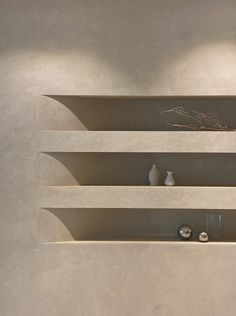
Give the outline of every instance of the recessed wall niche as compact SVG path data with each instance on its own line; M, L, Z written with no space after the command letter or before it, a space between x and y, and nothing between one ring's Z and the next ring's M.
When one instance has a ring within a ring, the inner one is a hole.
M207 230L207 212L202 210L182 210L138 209L71 209L55 209L41 209L39 220L41 240L45 242L55 242L88 241L146 241L179 241L177 230L182 223L188 223L193 229L193 241L197 241L199 232ZM222 214L222 223L219 237L215 238L213 235L209 234L210 240L215 242L222 241L235 241L235 232L236 218L233 211L227 211L211 210L210 214Z
M203 154L163 153L161 154L155 153L65 153L41 153L40 185L63 186L77 185L109 185L114 186L118 185L135 186L144 186L149 185L148 173L153 163L157 165L160 170L160 181L163 186L166 174L166 170L173 170L177 186L236 186L236 154L227 155L225 154Z
M236 170L235 156L236 152L236 135L233 130L236 125L236 118L234 114L235 96L197 96L173 96L169 97L159 96L135 97L125 96L45 96L39 111L40 139L40 172L41 200L40 223L41 241L97 240L179 240L176 234L179 224L187 222L192 225L195 233L206 227L206 214L214 212L222 215L220 241L236 240L234 225L236 218L234 196L236 192L234 175ZM180 108L188 113L206 114L227 128L221 130L193 129L190 118L175 110ZM158 187L150 187L148 181L148 171L153 163L157 164L161 172L161 184L163 184L166 170L174 170L176 188ZM196 234L192 240L197 240ZM121 189L127 187L126 191Z
M169 131L192 130L187 128L172 126L176 123L189 125L194 122L183 116L169 110L180 106L190 113L194 111L200 113L211 114L222 123L226 123L229 128L236 128L236 116L231 114L235 111L235 96L144 96L67 96L53 96L45 97L40 108L40 125L41 129L58 130L77 130L100 131Z

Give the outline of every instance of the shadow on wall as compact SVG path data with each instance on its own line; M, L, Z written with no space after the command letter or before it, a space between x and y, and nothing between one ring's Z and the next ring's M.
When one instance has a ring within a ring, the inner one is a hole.
M236 66L235 53L235 20L236 4L234 0L225 1L217 0L197 1L182 0L178 1L147 1L106 1L102 2L86 1L73 2L61 1L55 3L46 1L36 2L21 1L10 10L11 14L6 17L3 9L0 14L0 30L11 29L11 33L18 36L12 36L3 42L1 49L3 56L11 66L6 73L6 80L12 80L22 87L32 86L32 77L35 89L52 90L58 88L70 91L102 91L116 90L121 93L138 91L171 93L187 91L205 92L210 90L221 92L230 93L235 85L235 70ZM222 79L227 81L222 84Z

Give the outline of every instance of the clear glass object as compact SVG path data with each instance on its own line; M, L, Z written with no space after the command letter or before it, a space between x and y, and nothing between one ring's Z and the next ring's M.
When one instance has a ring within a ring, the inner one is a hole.
M206 232L207 232L209 237L209 241L216 241L220 240L221 236L222 220L222 214L216 213L207 213L206 216Z

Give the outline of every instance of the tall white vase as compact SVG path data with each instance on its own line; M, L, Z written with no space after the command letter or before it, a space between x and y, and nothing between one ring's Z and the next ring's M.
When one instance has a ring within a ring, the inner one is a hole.
M153 163L152 167L149 172L149 181L151 186L157 186L159 184L160 174L160 173L156 165L154 164Z
M164 183L166 186L173 186L175 185L175 181L173 177L173 171L167 171L167 175L165 180Z

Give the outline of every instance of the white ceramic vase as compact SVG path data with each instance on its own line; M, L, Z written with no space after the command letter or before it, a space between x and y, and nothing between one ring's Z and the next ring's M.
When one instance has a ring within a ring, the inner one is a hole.
M165 180L164 183L166 186L173 186L175 185L175 181L173 177L173 171L167 171L167 175Z
M151 186L157 186L159 184L160 174L160 173L156 165L154 164L153 163L152 167L149 172L149 181Z

